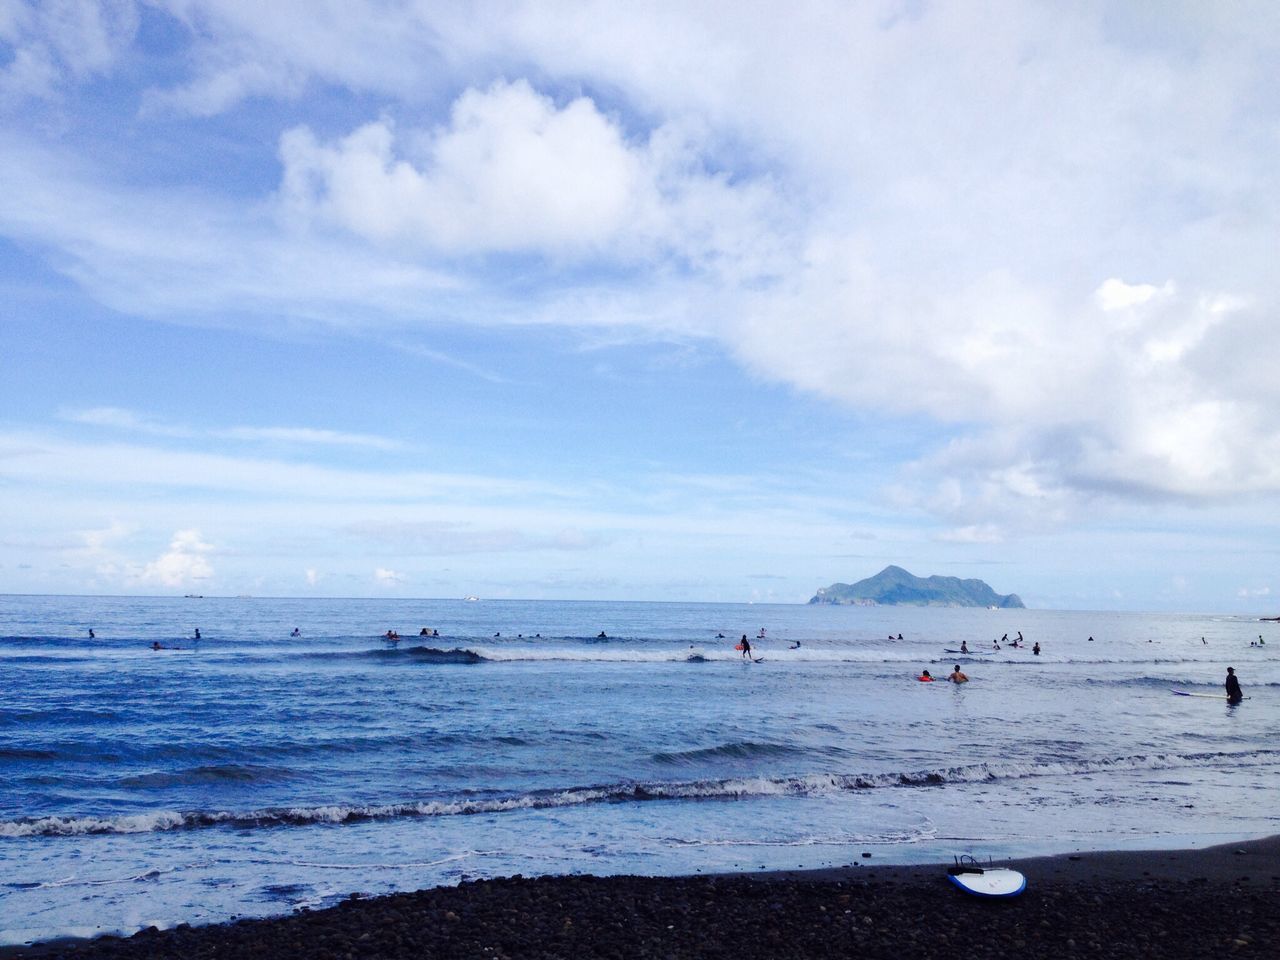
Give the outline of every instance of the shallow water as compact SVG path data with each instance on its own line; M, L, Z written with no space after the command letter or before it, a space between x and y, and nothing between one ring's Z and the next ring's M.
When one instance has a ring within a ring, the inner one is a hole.
M840 864L923 860L1210 842L1276 833L1280 792L1280 625L1243 618L1038 611L625 603L0 597L0 943L277 913L328 903L354 890L373 893L514 873L677 873ZM1217 694L1227 665L1235 665L1251 699L1234 708L1219 700L1171 696L1170 688ZM945 648L990 649L993 638L1020 631L1028 648L957 658ZM916 683L921 667L944 676L958 659L973 681L965 686ZM744 663L732 639L745 632L763 663ZM389 627L405 635L396 649L379 639ZM423 624L440 630L438 639L415 636Z

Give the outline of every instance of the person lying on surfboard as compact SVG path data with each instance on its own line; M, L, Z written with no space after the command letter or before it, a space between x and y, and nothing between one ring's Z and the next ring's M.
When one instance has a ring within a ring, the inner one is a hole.
M921 682L934 682L935 680L928 669L922 671L921 675L917 677L917 680Z

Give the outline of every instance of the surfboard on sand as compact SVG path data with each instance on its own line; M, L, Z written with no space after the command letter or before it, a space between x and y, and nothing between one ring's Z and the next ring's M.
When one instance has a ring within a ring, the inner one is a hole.
M1015 870L1004 868L985 868L967 865L960 865L948 869L949 880L960 889L972 895L990 898L1012 897L1021 894L1026 889L1026 880L1023 874Z
M1204 698L1219 700L1227 700L1225 694L1214 694L1195 692L1184 691L1176 689L1171 689L1171 693L1178 696ZM1241 699L1252 699L1246 696Z

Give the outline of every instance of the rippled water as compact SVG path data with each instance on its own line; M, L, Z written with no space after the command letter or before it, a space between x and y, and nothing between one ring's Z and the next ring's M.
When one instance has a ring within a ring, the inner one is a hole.
M1242 618L1031 611L624 603L0 597L0 942L275 913L329 902L351 891L380 892L518 872L661 873L820 866L860 861L865 850L878 862L1203 842L1276 833L1280 792L1280 625ZM1251 699L1235 708L1218 699L1171 696L1171 688L1217 695L1227 665L1235 666ZM959 659L973 682L962 686L917 683L920 668L943 674ZM1028 647L957 658L945 649L989 650L994 638L1020 631ZM762 662L745 662L732 646L745 632ZM379 638L390 627L405 636L394 649Z

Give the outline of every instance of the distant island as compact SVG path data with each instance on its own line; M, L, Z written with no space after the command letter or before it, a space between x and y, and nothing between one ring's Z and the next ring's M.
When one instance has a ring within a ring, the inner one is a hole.
M936 576L920 578L899 567L890 565L876 575L853 584L837 583L819 590L810 600L810 604L889 605L967 607L1025 608L1017 594L999 595L983 580Z

